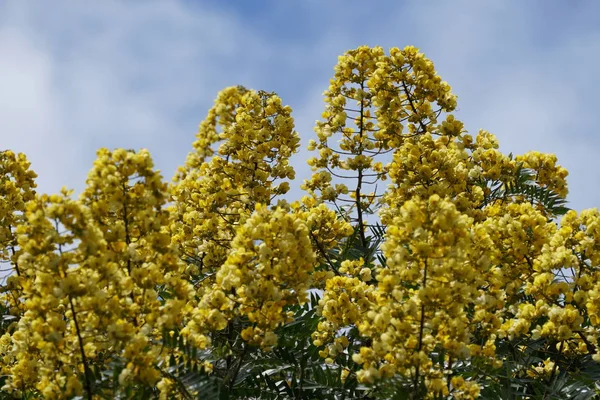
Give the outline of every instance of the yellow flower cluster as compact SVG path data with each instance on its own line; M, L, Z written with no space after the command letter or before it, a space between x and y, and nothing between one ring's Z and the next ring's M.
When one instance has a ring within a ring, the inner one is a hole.
M11 151L8 150L0 152L0 176L2 176L2 182L0 188L0 261L14 261L16 242L15 231L17 226L23 222L22 213L25 209L25 204L34 197L36 184L35 183L36 174L30 170L30 164L25 155L21 153L17 154Z
M180 170L171 189L172 198L170 231L173 243L177 244L185 258L192 261L188 273L196 280L215 273L227 257L236 227L249 217L256 204L270 204L274 198L289 191L289 184L285 180L277 185L277 180L295 177L294 169L289 165L289 158L299 147L299 137L295 131L290 107L282 105L280 97L272 93L249 90L239 86L225 89L218 96L206 119L201 124L194 147L195 151L189 155L185 165ZM200 285L201 289L213 283L215 279L207 279ZM218 149L211 149L211 145L219 143Z
M185 336L189 336L193 342L203 347L207 345L208 339L203 335L210 330L223 330L234 317L242 317L247 320L247 327L241 331L241 338L250 344L268 349L274 346L278 340L273 330L290 320L293 315L286 311L289 306L306 302L311 282L310 275L316 264L308 229L302 220L280 208L272 211L257 203L255 212L237 230L227 259L217 272L215 284L206 291L193 313L191 323L181 332Z
M516 157L515 161L522 163L524 168L529 168L535 171L535 179L539 184L552 190L564 197L567 195L567 186L565 178L567 177L568 171L563 167L557 165L557 155L541 153L536 151L532 151Z
M147 150L136 152L119 149L112 152L102 148L88 177L87 186L81 196L82 203L88 206L107 243L107 254L118 271L105 271L115 279L112 289L119 298L119 305L113 309L114 323L106 325L108 337L124 343L123 357L130 362L121 374L121 380L139 379L150 384L155 383L159 377L154 367L157 361L158 339L164 329L171 329L181 325L192 291L192 285L183 278L184 265L180 260L177 252L170 243L170 237L166 231L169 224L169 215L165 208L168 196L167 187L159 173L153 169L153 162ZM149 351L139 351L145 348L153 349Z
M549 379L555 369L555 362L548 358L539 363L540 365L536 366L531 369L527 371L527 375L533 378Z
M386 179L388 167L381 162L375 162L373 157L382 156L401 145L405 139L423 133L425 125L436 122L439 110L450 111L456 107L456 97L451 94L449 85L441 80L435 72L432 62L424 57L416 48L409 46L402 50L393 47L387 56L382 48L362 46L341 56L335 68L335 74L325 95L326 108L322 116L324 120L315 127L319 141L309 143L309 149L319 150L319 157L310 159L309 164L317 171L303 187L311 193L319 190L322 200L355 202L357 209L368 209L379 195L375 192L363 193L366 187L373 187L380 180ZM344 196L348 190L344 184L332 185L332 177L342 179L357 179L356 189L351 192L350 199ZM336 133L340 138L336 146L331 139ZM445 124L445 130L452 130L451 124ZM346 171L356 171L356 175L349 175Z
M481 216L480 206L484 200L486 189L477 184L482 180L485 170L483 165L474 161L478 154L470 155L464 143L470 139L460 134L461 128L455 137L443 135L438 136L428 132L405 140L402 146L394 153L394 157L390 167L390 177L394 183L385 194L383 200L390 208L382 210L381 215L383 223L388 223L396 204L400 204L414 197L427 198L434 195L451 198L459 210L479 220ZM444 123L451 121L456 122L453 117L449 116Z
M16 230L24 221L25 204L35 197L35 182L36 174L30 170L30 164L25 155L21 153L16 154L10 150L0 151L0 175L2 179L0 185L0 264L8 263L15 275L7 277L7 283L0 294L0 301L8 312L8 314L17 317L21 315L20 288L20 271L18 263L20 252L17 242Z
M101 229L109 247L109 253L127 277L121 282L124 291L130 291L130 299L140 307L134 306L128 318L139 324L159 322L169 329L181 322L181 310L191 293L191 286L181 276L184 265L179 260L177 252L172 248L166 228L169 223L169 214L164 208L168 199L167 187L159 173L153 169L153 163L147 150L136 152L119 149L112 152L102 149L89 176L88 185L81 197L81 201L91 209L93 217ZM168 316L159 311L159 295L153 292L155 288L163 286L172 293L168 294L171 300L162 306L170 306ZM155 299L152 305L147 303L148 299Z
M304 196L301 201L293 202L290 207L298 218L306 224L314 250L317 254L317 261L318 267L312 275L312 284L314 289L323 289L327 279L332 277L342 271L337 271L337 266L341 261L330 251L335 248L345 239L351 235L354 231L350 223L340 218L335 212L322 203L318 204L314 197L308 196Z
M182 278L182 264L165 231L169 218L163 209L167 198L166 186L156 171L147 151L134 152L122 150L110 151L102 149L89 176L88 184L79 201L71 200L69 192L51 196L43 195L29 202L25 211L27 221L18 227L20 252L18 262L22 271L23 303L24 313L13 333L2 338L5 372L11 377L4 388L18 393L27 388L36 388L45 398L60 398L90 393L93 385L92 367L114 362L122 364L119 380L123 387L135 382L153 387L162 376L158 365L166 355L162 354L160 339L163 330L180 326L192 291L191 285Z
M536 257L532 258L529 277L524 285L524 292L531 297L531 302L520 304L513 317L504 322L500 334L511 335L516 337L529 334L534 338L548 338L560 344L560 351L566 353L591 354L600 361L600 356L596 353L600 334L600 287L598 283L600 276L594 266L600 261L598 241L600 237L600 214L597 209L582 211L579 215L574 211L568 212L561 221L559 229L547 229L550 233L546 241L540 245L541 249Z
M58 398L62 392L66 396L81 395L83 390L82 376L90 371L82 368L103 349L96 331L105 321L103 316L110 313L108 299L102 289L107 280L95 270L106 261L106 246L101 233L91 222L89 210L68 198L66 192L62 195L42 196L29 203L26 210L27 223L18 226L19 241L22 251L18 261L20 265L23 291L22 297L24 313L11 335L2 336L3 370L10 377L3 390L11 389L16 396L21 395L24 389L34 387L46 398Z
M534 152L513 158L500 153L497 138L483 129L474 138L465 131L463 124L450 114L440 119L440 113L456 108L456 98L436 74L432 63L414 48L392 49L387 57L380 48L360 47L341 56L326 99L325 122L319 122L316 129L319 140L308 145L320 154L308 163L319 171L304 186L310 192L321 191L321 200L343 201L334 179L344 177L334 172L336 168L354 171L359 184L350 199L364 212L372 203L355 202L365 180L362 174L370 168L384 173L372 175L381 178L388 174L392 183L383 194L379 215L387 230L386 241L382 247L387 262L374 270L360 261L344 262L343 276L328 279L318 310L323 319L313 337L316 346L326 345L322 356L331 359L341 352L336 342L340 329L355 326L370 344L354 355L354 360L364 368L357 373L359 381L369 383L398 373L410 377L417 388L423 382L430 396L451 394L458 398L475 398L479 392L478 384L451 375L453 360L480 358L494 367L502 364L496 357L496 341L506 337L546 337L565 342L560 352L597 345L597 336L581 327L585 306L596 310L586 295L579 293L579 305L566 304L574 295L574 282L568 284L558 276L575 261L566 261L574 245L560 247L556 224L547 218L551 213L540 204L533 204L524 196L514 195L506 189L514 183L520 168L531 169L536 184L563 197L567 194L565 169L556 164L556 156ZM372 160L362 160L366 150L380 150L368 155L375 157L389 150L393 160L380 167ZM444 354L444 364L434 363L432 354ZM358 109L349 111L347 101L357 100ZM347 115L348 111L359 113L359 118L353 122ZM330 147L337 138L341 149ZM542 261L553 256L554 262Z
M451 359L463 358L469 354L470 333L467 309L477 296L476 286L479 276L474 266L468 261L472 246L471 227L473 219L457 211L453 203L433 194L428 200L410 199L399 209L399 214L388 227L387 240L382 247L388 265L377 270L377 286L373 295L377 299L367 310L365 315L357 326L361 334L372 339L370 347L362 347L360 353L355 355L354 360L363 366L357 377L363 382L372 383L378 378L389 377L397 372L416 377L420 376L432 382L443 377L443 370L430 359L430 354L436 349L442 348Z
M368 311L376 301L373 287L368 285L360 279L346 276L336 276L327 280L323 296L319 301L318 312L323 316L324 320L319 322L317 329L312 335L313 343L317 346L327 345L320 355L333 359L348 345L343 342L344 336L336 337L342 328L355 325L364 320ZM342 266L342 271L352 268L351 264L362 264L362 262L345 261Z

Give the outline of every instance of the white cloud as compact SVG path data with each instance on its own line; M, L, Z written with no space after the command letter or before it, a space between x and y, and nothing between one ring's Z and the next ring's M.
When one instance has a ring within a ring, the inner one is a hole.
M196 128L220 88L234 84L279 91L285 103L291 103L305 146L323 107L321 92L326 89L337 56L347 49L363 44L390 46L418 45L435 62L442 77L450 82L459 97L459 116L472 132L484 127L499 136L504 151L522 152L531 149L557 153L561 162L571 170L571 201L576 209L600 204L600 174L592 168L598 141L593 120L599 105L595 93L600 87L596 72L600 62L600 28L593 18L598 8L593 2L581 2L579 8L555 5L540 8L537 3L503 2L441 1L380 3L380 7L366 8L362 2L329 2L275 3L261 10L259 5L246 3L218 8L178 1L123 2L107 0L93 4L66 0L54 2L52 7L39 7L27 2L5 2L0 14L0 135L3 146L27 152L39 173L42 191L55 191L63 184L80 189L97 147L148 147L168 179L189 149ZM300 177L308 177L305 152L296 157Z
M39 175L40 190L56 191L63 185L81 189L98 147L150 147L159 166L168 165L165 176L169 179L176 165L171 162L175 153L181 161L190 147L197 124L203 117L218 89L229 84L229 80L245 80L250 74L246 71L225 66L223 61L252 50L260 55L260 47L242 27L229 17L213 11L190 12L179 2L126 3L106 0L94 7L79 2L57 2L53 8L36 7L23 3L7 3L0 31L0 81L3 92L0 97L3 146L27 153ZM193 123L189 122L190 106L196 106ZM244 44L238 39L245 35Z
M39 172L52 167L54 157L59 159L60 153L50 157L46 150L53 148L59 142L64 149L70 147L63 134L63 126L60 116L60 106L56 100L53 76L53 65L47 54L38 48L32 41L17 30L3 27L0 31L0 85L0 133L3 148L9 148L19 152L25 152L33 163L33 169ZM52 182L52 176L45 178Z
M396 24L371 25L379 27L367 38L378 37L402 41L391 45L403 46L410 43L419 46L435 63L442 77L450 83L459 97L457 114L474 134L481 128L489 130L499 137L502 149L506 152L521 153L533 149L558 154L559 162L570 170L570 205L576 209L599 206L600 202L600 175L594 164L596 149L600 148L600 136L596 135L593 118L600 104L596 92L600 87L600 80L595 72L600 66L600 26L589 16L598 15L598 6L592 2L583 2L578 9L556 5L538 7L534 4L525 5L519 2L477 2L466 1L450 2L432 1L428 2L408 2L409 6L400 6L387 10L387 20L396 20Z

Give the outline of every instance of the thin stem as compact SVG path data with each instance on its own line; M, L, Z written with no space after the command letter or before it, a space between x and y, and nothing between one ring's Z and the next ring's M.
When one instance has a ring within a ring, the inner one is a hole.
M247 352L248 346L243 344L243 349L233 374L230 379L229 384L229 392L231 393L237 377L241 368L242 363L245 356Z
M123 204L123 219L125 231L125 241L128 247L131 242L129 231L129 223L127 215L128 214L127 205L127 189L124 182L122 185L124 199ZM128 257L127 264L127 268L129 276L131 276L131 261Z
M92 394L91 379L88 361L84 350L83 340L81 334L72 297L69 294L69 301L77 336L78 338L79 346L82 357L82 362L84 366L85 386L87 394L87 399L92 400Z
M182 381L172 374L167 371L168 370L161 369L161 373L176 383L179 388L179 391L181 395L182 393L184 399L188 400L192 400L194 398L189 392Z
M412 110L415 115L419 115L414 105L414 103L411 97L410 92L404 81L402 81L402 85L406 96L410 106ZM423 133L426 132L426 127L421 118L419 118L419 124Z
M417 348L417 351L420 352L422 348L424 332L425 312L425 305L422 300L421 307L421 313L419 331L419 336ZM415 390L417 394L419 393L420 365L417 363L415 370L414 384ZM422 289L426 289L427 277L427 260L425 260L424 270L423 274L422 285Z
M365 229L363 219L363 211L361 207L361 195L363 172L362 168L358 168L358 179L357 186L355 192L356 198L357 214L359 233L361 239L361 243L364 249L367 247L367 243L365 233ZM364 101L361 100L360 113L360 125L359 136L361 140L362 140L363 134ZM364 79L361 83L361 90L365 91L364 90ZM362 141L359 148L359 154L363 153L362 152Z
M311 230L310 234L317 247L317 248L326 260L329 265L334 272L339 276L340 274L339 272L321 244L318 240L317 238Z
M596 347L588 340L583 332L579 331L577 333L588 348L589 353L592 354L596 353Z
M18 265L18 264L15 260L14 264L15 270L17 274L17 276L21 276L20 271ZM10 248L13 258L16 253L16 249L15 248L14 243L11 243ZM12 226L8 224L8 228L11 235L12 237Z
M123 219L125 231L125 240L128 249L131 243L131 239L129 231L128 211L127 206L127 188L125 184L126 183L122 183L123 195ZM127 266L128 276L132 277L131 276L131 259L128 255L127 260ZM135 297L133 289L130 294L130 297L133 303L135 303ZM133 319L134 326L138 325L137 317L134 316Z

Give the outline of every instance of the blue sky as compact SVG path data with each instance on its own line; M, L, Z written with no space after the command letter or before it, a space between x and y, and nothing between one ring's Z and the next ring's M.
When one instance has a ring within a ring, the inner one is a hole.
M179 1L105 0L96 2L69 0L40 1L0 0L0 147L27 153L36 171L41 191L56 192L64 185L81 191L98 147L148 148L167 180L190 149L198 125L220 89L235 84L278 92L285 102L292 106L303 145L313 136L312 128L323 108L322 97L338 55L361 44L389 47L417 46L433 60L442 78L448 81L459 98L457 115L474 134L482 127L497 135L505 152L521 153L533 149L557 154L562 165L569 169L570 201L574 209L597 207L600 203L600 170L596 167L600 142L596 121L600 108L600 1L372 1ZM311 173L304 162L308 155L304 150L294 159L300 181Z

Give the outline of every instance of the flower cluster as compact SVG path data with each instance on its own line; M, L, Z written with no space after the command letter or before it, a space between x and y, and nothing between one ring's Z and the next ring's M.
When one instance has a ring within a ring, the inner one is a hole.
M385 155L397 148L407 139L425 131L425 125L436 123L440 110L449 111L456 107L456 97L451 94L449 85L441 80L434 70L433 63L427 59L415 48L409 46L402 50L393 47L387 56L382 48L362 46L341 56L335 68L335 74L325 95L326 108L322 115L324 121L318 122L315 129L319 140L309 143L309 150L319 150L319 156L309 160L309 164L317 171L303 186L311 193L321 192L319 199L354 204L358 219L361 224L364 212L377 204L377 199L381 194L376 191L377 183L387 177L389 165ZM341 179L356 180L355 189L349 192L346 185L331 183ZM335 135L339 135L337 146L332 143ZM449 124L445 124L445 130L455 129Z
M291 319L292 315L286 311L289 306L306 302L311 282L310 275L315 265L315 258L310 239L308 229L302 220L280 208L270 212L265 206L258 204L254 213L237 230L228 257L217 273L215 284L206 291L193 313L191 322L184 330L182 334L201 346L206 346L208 340L203 334L213 330L223 330L234 317L243 317L247 322L247 327L241 331L241 338L250 344L257 345L267 349L273 347L277 340L274 330Z
M88 178L87 187L81 195L81 202L90 208L92 216L102 233L108 248L107 255L112 263L105 265L116 271L106 271L114 280L110 289L119 297L119 304L113 308L114 323L106 325L108 337L123 343L123 357L130 363L121 373L121 381L139 378L146 383L153 384L160 378L154 364L158 361L159 337L164 329L172 329L181 325L192 291L192 285L183 278L184 265L180 260L177 252L171 244L170 237L166 231L169 224L169 215L165 208L168 196L167 187L159 173L153 169L153 162L147 150L136 152L120 149L113 151L101 149Z
M284 181L277 184L277 180L295 177L294 169L289 165L289 158L298 149L299 137L295 131L290 107L282 105L280 97L272 93L249 90L239 86L225 89L218 96L206 119L201 124L194 147L185 164L179 171L171 190L172 199L170 232L172 242L176 244L185 258L191 261L188 273L196 281L208 274L214 274L227 257L237 226L244 223L254 209L256 204L269 204L279 195L286 193L290 185ZM215 280L207 279L200 287L212 284ZM220 143L218 150L210 147Z
M92 222L89 209L68 198L69 193L65 192L61 195L43 195L28 203L26 211L27 222L18 227L19 242L22 252L19 258L22 282L22 297L24 312L11 335L6 334L2 339L4 370L10 377L3 390L11 389L18 396L27 388L34 387L46 398L56 398L61 392L66 396L80 395L84 391L82 382L89 381L89 363L107 348L100 332L108 321L106 317L111 314L111 301L105 290L109 277L98 271L98 267L107 264L106 245L99 230Z
M7 276L7 283L0 295L0 300L8 315L15 317L21 316L20 287L20 271L18 263L20 252L17 241L16 228L24 223L24 213L26 203L35 197L35 181L36 175L30 168L30 163L23 153L16 154L10 150L0 151L0 175L2 179L0 185L0 264L10 264L10 269L15 275Z
M158 365L164 357L161 353L161 332L181 324L192 288L182 277L182 265L165 232L169 217L163 209L167 197L166 186L154 167L147 151L134 152L122 150L112 152L102 149L99 153L80 201L72 200L71 193L65 191L60 195L42 195L29 202L25 211L26 221L18 227L18 241L21 251L18 261L21 272L22 298L24 312L13 333L3 337L3 355L7 372L11 378L5 387L18 393L29 387L34 387L45 397L73 396L92 391L95 384L91 368L112 363L121 365L119 382L125 387L135 382L153 387L162 376Z
M460 359L468 355L471 336L469 318L467 311L478 295L476 288L479 280L479 275L474 265L468 262L472 248L472 218L458 212L454 204L433 194L427 201L416 199L407 201L399 210L399 214L388 228L387 240L382 247L387 260L387 265L378 269L376 275L377 285L372 295L375 299L366 310L358 326L360 334L371 338L371 345L362 347L360 352L354 356L354 361L362 365L363 369L357 374L360 381L371 383L382 377L390 377L397 373L411 375L416 379L425 378L428 386L435 387L444 376L444 371L430 359L432 352L443 350L450 359Z
M343 262L342 276L328 279L318 310L323 319L313 337L315 346L325 346L322 356L330 361L343 352L339 345L341 329L357 328L364 344L352 359L363 367L356 373L359 382L374 383L397 374L410 378L416 391L426 388L422 395L473 398L479 395L480 385L452 375L453 364L459 360L498 367L503 363L496 346L503 339L548 337L548 348L560 343L559 353L593 354L598 341L593 327L583 328L587 309L596 310L589 298L590 285L574 299L579 285L564 275L565 268L572 268L571 277L588 277L591 269L579 274L575 265L591 265L573 243L565 245L565 230L548 218L554 213L538 199L514 189L523 179L521 170L529 171L527 184L560 198L566 197L566 170L557 164L556 156L532 152L514 158L500 153L497 138L482 129L474 139L451 113L440 119L441 112L453 111L457 103L449 88L436 74L432 63L414 48L391 49L388 57L380 48L360 48L341 56L330 89L326 94L325 122L317 123L318 141L309 146L319 151L319 157L308 161L318 171L304 186L310 193L321 190L321 200L342 200L340 186L334 186L336 168L356 172L352 177L358 180L357 191L352 192L356 210L368 210L372 203L355 201L370 167L378 179L390 176L392 183L381 198L380 218L386 230L382 264L375 267L361 260ZM381 167L372 160L362 160L366 150L390 151L393 158ZM352 128L346 112L360 113ZM347 100L357 100L358 111L348 110ZM329 147L338 134L340 150ZM574 218L568 214L562 225Z

